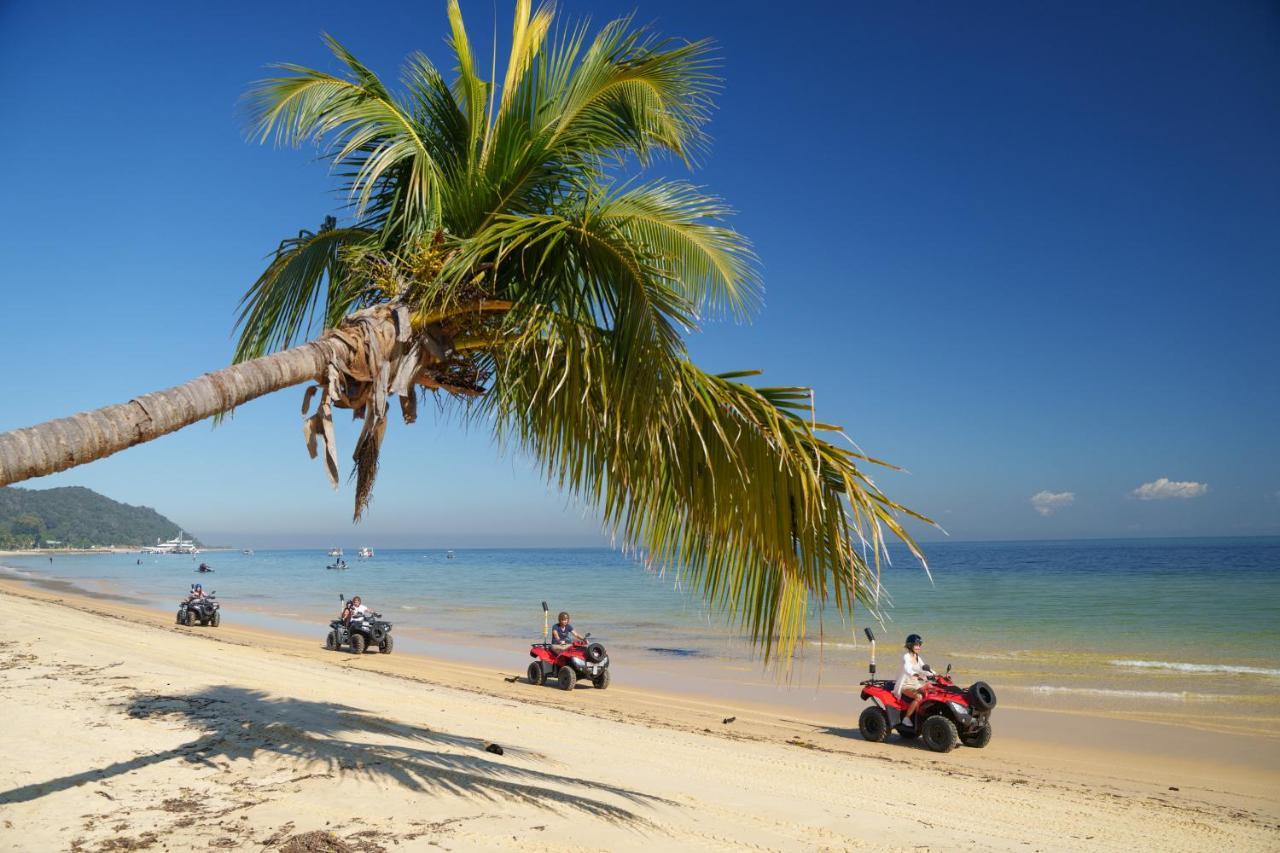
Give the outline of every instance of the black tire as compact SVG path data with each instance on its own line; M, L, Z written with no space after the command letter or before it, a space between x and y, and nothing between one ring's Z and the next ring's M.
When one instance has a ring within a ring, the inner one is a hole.
M215 628L220 626L220 611L215 611L210 618L210 625Z
M992 736L992 728L989 720L984 722L981 728L977 732L962 734L960 737L961 742L967 747L978 748L985 748L989 743Z
M206 627L208 624L208 619L204 617L199 617L199 623L201 627Z
M935 752L948 753L959 743L959 737L954 723L947 717L942 714L936 714L925 719L921 731L921 735L926 746Z
M386 634L383 640L378 646L379 653L384 654L388 654L392 653L394 645L393 638L390 634Z
M380 645L385 636L385 632L379 627L375 627L371 629L370 637L371 639L371 644Z
M539 686L543 684L545 680L541 662L535 661L529 665L527 673L528 682L532 685Z
M176 616L176 624L183 625L184 623L184 615L183 611L179 610Z
M576 675L572 668L566 665L559 668L557 675L560 688L564 690L573 690L576 684Z
M592 681L593 686L597 689L603 690L608 688L611 680L610 671L606 669L593 678Z
M605 659L606 652L603 646L598 643L591 643L587 648L585 652L585 656L587 660L593 663L599 663Z
M360 655L364 654L366 647L366 640L362 633L352 631L350 640L351 650L353 654Z
M859 718L859 730L864 740L877 743L883 742L887 736L889 729L888 717L883 710L876 706L869 706L864 709Z
M338 646L336 631L331 631L326 635L325 644L325 648L328 650L333 651L337 650Z
M194 612L188 610L186 614L186 620L185 625L189 627L193 626L196 618Z
M972 708L980 713L990 712L997 704L996 694L988 683L980 681L974 683L967 691L968 700Z

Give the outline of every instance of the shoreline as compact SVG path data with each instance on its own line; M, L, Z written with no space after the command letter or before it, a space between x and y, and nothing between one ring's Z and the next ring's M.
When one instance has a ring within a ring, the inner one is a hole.
M41 743L40 751L18 750L10 787L0 794L9 821L0 834L40 850L149 831L153 840L207 806L244 815L182 826L191 847L224 838L263 850L280 831L329 829L350 842L363 832L400 848L554 847L558 834L590 829L593 846L635 850L663 843L730 849L757 842L771 848L819 847L1045 849L1132 849L1157 836L1169 850L1266 849L1280 824L1273 744L1257 739L1206 738L1210 754L1170 752L1173 743L1200 740L1183 729L1146 726L1146 744L1116 745L1087 745L1098 719L1063 713L996 711L997 735L988 749L937 754L908 744L861 742L853 720L806 719L734 700L637 690L619 677L608 691L533 688L506 671L414 655L363 656L325 652L318 642L224 623L219 629L178 628L146 607L0 581L0 619L37 642L9 645L0 655L13 715L5 741ZM1084 739L1061 742L1034 734L1043 728ZM505 746L504 759L483 751L489 741ZM87 714L89 728L74 729L74 716Z

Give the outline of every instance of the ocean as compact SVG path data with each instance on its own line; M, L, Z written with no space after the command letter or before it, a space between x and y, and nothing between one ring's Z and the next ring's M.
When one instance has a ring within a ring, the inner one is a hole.
M193 556L114 554L0 558L0 573L37 582L62 581L96 595L118 596L170 611L194 581L218 592L226 620L235 619L321 639L340 608L339 595L357 595L396 624L397 650L456 657L521 672L527 661L527 643L542 638L542 603L572 613L575 626L609 647L616 683L691 688L745 699L857 710L857 682L866 676L869 649L861 630L867 624L877 633L880 674L896 677L906 633L925 635L924 657L938 670L952 663L959 682L988 681L1006 705L1091 711L1231 731L1264 731L1280 720L1280 538L971 543L944 542L927 545L933 580L903 551L896 551L881 580L892 601L881 624L859 611L852 626L830 614L812 616L810 638L788 674L765 670L751 647L722 615L710 610L670 572L660 575L609 549L459 550L378 550L374 558L362 561L346 546L348 571L330 571L325 551L206 552ZM199 561L214 567L212 575L193 572Z

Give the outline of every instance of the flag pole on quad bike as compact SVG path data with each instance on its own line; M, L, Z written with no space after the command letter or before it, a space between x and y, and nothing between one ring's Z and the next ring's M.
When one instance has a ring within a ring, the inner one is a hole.
M544 612L544 643L547 642L549 633L549 609L546 601L542 601L542 608Z
M874 678L876 671L875 646L876 642L875 636L869 627L865 627L864 632L871 644L870 653L870 666L869 671L871 676Z

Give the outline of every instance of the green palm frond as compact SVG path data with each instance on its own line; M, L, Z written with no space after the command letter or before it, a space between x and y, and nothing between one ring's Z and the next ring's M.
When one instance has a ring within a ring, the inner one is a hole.
M859 465L866 457L821 438L839 428L810 422L808 388L755 388L729 377L708 375L679 357L653 370L651 393L637 397L633 382L609 357L611 332L546 314L537 328L494 355L496 374L484 413L495 415L500 437L537 458L550 480L601 512L606 524L626 545L640 550L661 565L677 567L709 602L736 616L767 657L788 660L805 634L810 599L848 616L856 601L877 611L875 568L853 543L865 541L873 556L883 552L886 529L920 553L895 516L906 510L884 496Z
M311 336L316 325L326 328L336 325L351 309L355 298L343 258L343 250L369 240L372 232L362 228L339 228L330 216L318 232L303 231L296 237L282 241L270 264L242 299L237 324L242 331L234 354L234 362L243 362L292 345Z

